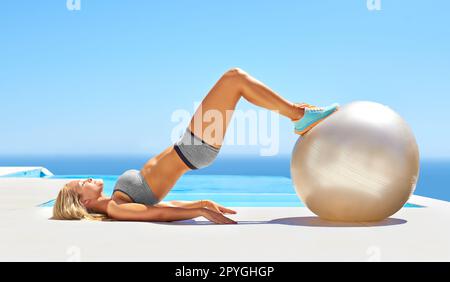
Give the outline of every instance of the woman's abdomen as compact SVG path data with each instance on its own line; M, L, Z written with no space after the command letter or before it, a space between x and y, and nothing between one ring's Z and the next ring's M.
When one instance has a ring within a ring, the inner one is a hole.
M160 200L161 200L169 193L171 189L182 175L190 169L179 157L171 145L162 152L148 161L141 170L141 174L147 182L155 196Z

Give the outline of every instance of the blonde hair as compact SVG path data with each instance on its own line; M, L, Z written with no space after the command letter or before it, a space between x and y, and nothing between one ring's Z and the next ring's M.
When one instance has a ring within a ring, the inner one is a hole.
M82 219L91 220L104 220L108 218L106 215L102 214L95 213L91 213L81 202L80 195L73 189L72 189L66 184L59 192L53 207L53 219L64 220L84 220Z

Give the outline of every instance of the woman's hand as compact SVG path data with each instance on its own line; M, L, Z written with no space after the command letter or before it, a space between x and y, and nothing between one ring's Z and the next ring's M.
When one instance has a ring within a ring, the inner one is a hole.
M226 208L218 204L213 201L209 200L204 200L200 201L202 207L203 207L221 214L236 214L237 212L233 210Z
M224 216L222 213L211 210L205 208L201 208L200 211L201 215L210 221L219 224L236 224L237 222L229 218Z

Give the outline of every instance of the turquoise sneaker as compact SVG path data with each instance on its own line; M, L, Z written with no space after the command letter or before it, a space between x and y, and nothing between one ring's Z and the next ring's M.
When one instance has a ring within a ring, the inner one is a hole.
M306 133L322 121L327 117L339 109L339 104L336 103L326 107L305 107L304 116L299 120L294 121L295 131L296 134L302 135Z

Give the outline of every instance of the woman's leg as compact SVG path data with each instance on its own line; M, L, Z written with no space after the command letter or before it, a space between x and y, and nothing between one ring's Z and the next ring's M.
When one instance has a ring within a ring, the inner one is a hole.
M210 145L219 148L222 144L224 136L233 112L237 104L241 97L258 106L264 107L269 110L277 111L281 114L293 120L300 119L303 115L303 108L288 101L280 96L263 84L240 69L232 69L224 74L218 81L203 100L201 104L195 113L189 125L189 129L198 137ZM150 159L144 166L141 171L142 174L151 188L155 196L159 199L163 199L175 184L180 177L190 169L176 151L174 146L168 146L164 151ZM208 121L208 111L214 111L222 116L221 134L221 138L212 137L204 134L204 130L216 121Z
M194 134L205 142L217 148L221 147L229 123L232 117L232 113L241 97L253 104L270 110L279 112L280 114L293 120L300 119L303 115L303 108L283 98L261 82L240 69L236 68L228 71L220 78L204 99L192 118L189 128ZM208 136L211 134L205 134L205 129L211 126L219 129L221 132L215 132L215 136ZM213 117L219 114L222 118L222 125L217 126L213 123L217 122Z

